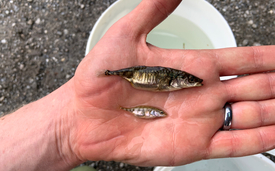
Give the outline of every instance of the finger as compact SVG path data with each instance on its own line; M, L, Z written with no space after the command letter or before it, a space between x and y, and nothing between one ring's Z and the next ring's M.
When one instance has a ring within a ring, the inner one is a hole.
M232 128L235 129L246 129L253 128L275 124L275 99L271 99L273 100L269 100L257 102L253 101L247 102L242 102L234 103L232 106L233 115L232 124Z
M275 73L264 73L260 74L251 75L243 77L242 77L231 80L225 81L223 82L226 88L228 95L228 101L242 101L261 100L265 100L270 99L275 97Z
M223 131L218 132L212 139L211 143L206 154L205 158L210 158L233 157L237 157L259 153L272 149L275 147L275 137L274 135L275 131L275 127L274 125L272 126L262 127L253 129L245 130Z
M152 29L165 19L169 14L173 12L176 7L178 6L181 1L182 0L172 0L174 1L166 0L143 0L135 9L124 18L124 21L127 22L129 31L130 30L137 35L145 34L149 33Z
M215 50L215 56L216 56L219 67L219 72L221 76L232 75L236 75L261 72L275 70L275 57L274 53L275 51L275 47L274 45L272 46L262 46L246 47L230 48Z

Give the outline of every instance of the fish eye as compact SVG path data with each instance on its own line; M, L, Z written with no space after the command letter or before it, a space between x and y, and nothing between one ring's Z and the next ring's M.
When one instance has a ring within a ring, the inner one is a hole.
M189 76L189 80L190 82L194 82L195 81L193 76Z

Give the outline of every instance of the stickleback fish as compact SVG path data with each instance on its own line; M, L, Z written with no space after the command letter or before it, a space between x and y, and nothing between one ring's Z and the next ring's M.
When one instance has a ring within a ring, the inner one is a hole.
M120 108L126 111L128 111L134 114L136 117L146 119L158 118L162 117L166 117L168 115L165 112L159 109L154 107L144 106L140 106L132 108L128 108L120 107Z
M113 71L107 70L105 71L105 75L117 75L122 77L131 83L134 88L152 91L171 91L178 90L184 88L197 87L202 85L203 80L187 72L171 68L164 67L158 66L134 66L136 67L131 67L123 69Z

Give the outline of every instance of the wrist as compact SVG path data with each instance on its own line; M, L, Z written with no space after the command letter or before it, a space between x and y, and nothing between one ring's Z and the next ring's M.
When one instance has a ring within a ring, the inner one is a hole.
M71 140L71 128L73 123L69 123L72 121L68 118L73 112L73 103L72 99L74 91L72 81L69 81L61 87L47 96L39 100L25 106L13 113L0 118L0 126L2 130L0 134L1 145L0 146L1 155L0 162L0 170L67 170L81 163L81 162L74 153Z
M74 167L84 162L85 161L81 161L75 153L74 142L73 143L74 136L73 131L76 127L74 117L75 113L74 104L74 91L75 91L74 87L73 78L71 80L55 91L49 95L45 97L45 100L40 102L42 104L49 104L48 108L49 110L47 113L52 117L48 120L52 121L52 126L51 130L53 130L51 135L53 143L49 143L55 147L57 156L60 161L60 165L61 169L69 169Z
M56 148L59 155L62 161L62 165L67 166L71 168L84 162L79 159L75 152L76 151L75 146L73 141L75 137L74 129L76 129L75 116L74 94L75 92L73 80L73 78L61 87L48 98L53 106L51 110L52 116L54 119L53 124L54 122L54 135L51 135L56 138L54 139Z

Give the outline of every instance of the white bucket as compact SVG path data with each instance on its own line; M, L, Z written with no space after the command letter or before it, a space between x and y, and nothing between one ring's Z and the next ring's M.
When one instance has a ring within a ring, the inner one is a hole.
M234 36L228 24L221 14L210 4L204 0L183 0L182 2L172 14L149 33L147 37L147 42L162 48L177 49L211 49L231 47L236 47L236 44ZM134 9L142 0L118 0L113 4L103 13L94 26L89 37L86 48L85 54L86 56L89 52L103 36L106 32L114 23ZM225 77L221 77L221 80L234 78L237 76L227 76Z
M162 48L183 49L207 49L231 47L236 47L236 44L234 36L228 24L221 14L211 5L206 0L183 0L181 4L177 8L171 15L148 34L147 41L152 44ZM142 0L118 0L113 4L103 13L94 26L88 40L86 48L86 55L114 23L134 9Z
M275 165L271 160L260 154L256 155L246 157L218 159L204 160L185 165L181 166L173 167L157 167L153 170L156 171L274 171L275 169Z

